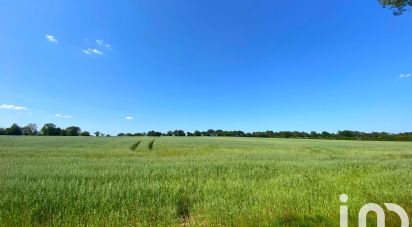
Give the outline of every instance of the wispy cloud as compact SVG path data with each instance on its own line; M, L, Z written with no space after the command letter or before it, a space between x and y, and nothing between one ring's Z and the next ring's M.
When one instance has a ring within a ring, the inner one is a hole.
M129 120L134 120L134 117L130 116L128 116L124 119Z
M2 104L1 106L0 104L0 109L16 110L27 110L27 108L26 107L14 105L10 104L11 105L7 104Z
M57 45L58 41L53 35L48 35L48 34L45 36L46 38L49 42L56 43Z
M103 55L103 52L101 50L90 48L83 50L83 54L84 53L88 55L94 55L92 54L97 55Z
M409 73L405 73L407 74L400 74L399 78L406 78L411 77L411 74Z
M73 117L71 115L67 115L58 114L54 115L59 118L61 118L68 119Z
M96 43L101 46L103 46L107 48L111 48L111 45L107 43L106 43L102 40L98 40L100 39L96 40Z

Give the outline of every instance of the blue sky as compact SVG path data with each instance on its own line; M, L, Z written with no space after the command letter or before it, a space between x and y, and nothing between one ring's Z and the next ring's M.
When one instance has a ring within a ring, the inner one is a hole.
M85 130L109 133L146 131L151 129L163 131L171 129L196 130L218 129L251 131L264 130L302 130L333 131L344 129L399 132L412 130L412 47L410 43L412 35L412 14L396 17L387 9L382 9L375 0L321 1L229 1L207 0L86 1L64 0L58 1L0 0L0 127L7 127L14 122L23 125L33 122L40 126L50 121L61 127L77 125Z

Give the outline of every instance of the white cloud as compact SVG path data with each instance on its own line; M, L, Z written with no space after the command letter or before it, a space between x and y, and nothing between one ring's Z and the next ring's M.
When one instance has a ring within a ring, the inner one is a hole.
M13 105L12 104L10 105L6 104L2 104L1 106L0 104L0 109L4 109L15 110L24 110L28 109L26 107Z
M398 77L402 78L406 78L411 77L411 74L409 73L405 73L407 74L400 74L400 76Z
M87 49L97 55L103 55L103 52L99 50L95 49L89 49L91 48Z
M88 55L93 55L91 54L99 55L103 55L103 52L97 49L87 48L89 49L83 50L83 54L84 53Z
M68 119L73 117L71 115L67 115L58 114L54 115L59 118L63 118Z
M107 48L111 48L111 45L107 43L106 43L102 40L96 40L96 43L101 46L103 46Z
M124 119L129 120L134 120L134 117L130 116L128 116Z
M54 43L56 43L57 45L58 41L53 35L47 35L45 36L48 41Z

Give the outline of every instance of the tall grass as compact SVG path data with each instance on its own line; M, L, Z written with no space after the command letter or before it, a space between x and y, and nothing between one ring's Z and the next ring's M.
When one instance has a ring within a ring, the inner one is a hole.
M257 138L188 138L166 137L156 141L155 152L130 152L128 145L135 143L137 137L105 138L63 137L0 137L0 226L43 225L71 226L86 225L94 226L175 225L200 225L211 226L222 225L245 226L339 226L339 195L345 193L349 195L349 217L351 225L355 226L359 208L370 201L376 203L391 202L399 204L412 214L412 172L412 142L377 142L267 139ZM393 214L387 214L387 222L393 226L400 223ZM146 144L152 140L144 137L137 139Z

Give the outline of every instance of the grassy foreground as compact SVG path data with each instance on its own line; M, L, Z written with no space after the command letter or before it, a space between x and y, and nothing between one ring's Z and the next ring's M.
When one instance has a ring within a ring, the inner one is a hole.
M339 195L345 193L349 195L349 218L351 226L357 226L357 215L360 207L369 202L379 203L390 202L397 203L405 209L411 218L412 214L412 142L373 142L247 138L163 137L155 142L153 150L148 149L150 138L125 137L119 138L69 137L12 137L2 136L0 140L0 225L95 225L180 225L184 224L213 226L220 225L255 226L339 226ZM387 224L394 227L399 221L394 215L387 213ZM128 148L139 139L144 140L133 152Z

